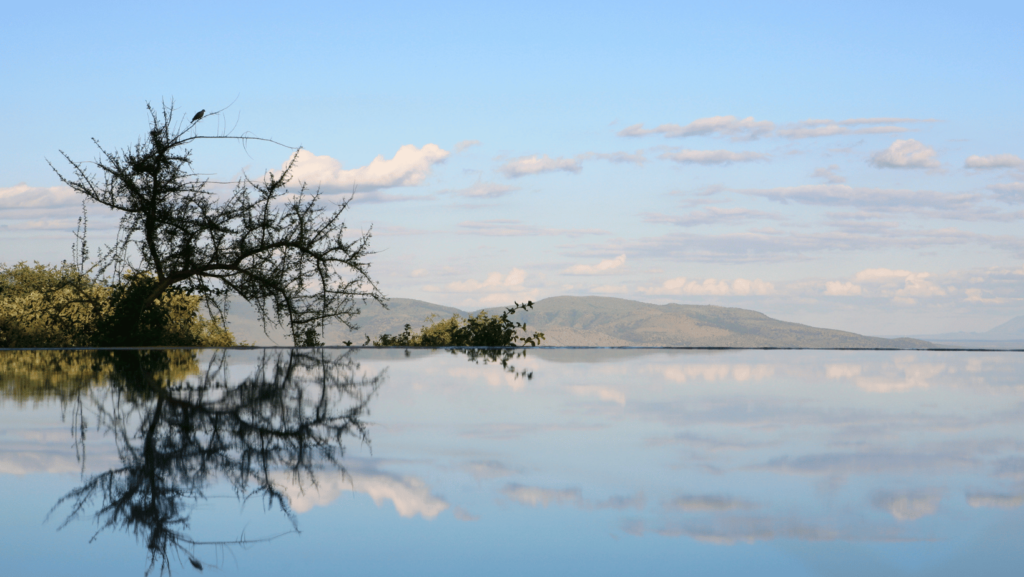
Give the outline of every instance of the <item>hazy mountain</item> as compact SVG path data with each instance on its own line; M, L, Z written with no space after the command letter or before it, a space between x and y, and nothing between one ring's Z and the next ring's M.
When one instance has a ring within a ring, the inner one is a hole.
M955 346L969 348L1024 348L1024 316L1018 316L985 332L958 332L919 336L920 338L940 343L947 346Z
M709 347L864 348L900 349L933 347L930 342L913 339L889 339L864 336L849 332L818 328L773 319L761 313L744 309L706 305L651 304L617 298L561 296L540 300L530 312L518 311L513 318L527 324L530 331L541 331L546 335L545 346L652 346ZM367 304L355 321L360 327L355 333L334 328L327 332L325 343L340 346L346 339L361 345L366 335L375 337L382 333L397 334L407 322L415 329L423 325L430 314L446 319L454 314L466 317L473 313L417 300L396 298L390 300L387 310L375 304ZM243 304L232 306L230 326L239 340L257 344L273 344L260 330L251 309ZM280 331L271 334L276 344L289 345L290 341ZM497 315L504 309L499 307L487 311Z

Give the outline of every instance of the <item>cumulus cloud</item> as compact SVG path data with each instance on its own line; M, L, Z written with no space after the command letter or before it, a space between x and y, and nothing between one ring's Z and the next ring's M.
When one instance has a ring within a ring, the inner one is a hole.
M598 274L610 271L620 267L626 262L626 255L622 254L612 259L606 259L601 261L595 265L574 265L565 270L565 273L577 275L589 275Z
M582 170L582 165L579 159L569 158L550 158L547 154L521 157L509 160L498 169L507 177L514 178L535 174L564 171L576 174Z
M926 272L916 273L904 270L896 270L883 268L861 270L855 277L856 281L864 283L887 284L903 282L903 287L891 293L894 301L906 304L914 304L917 298L925 297L944 296L948 293L941 287L928 280L931 275Z
M402 146L391 159L386 159L380 154L369 165L349 170L343 169L342 163L328 156L318 156L307 150L301 150L295 154L296 163L293 174L296 179L317 186L365 191L395 187L420 185L430 175L432 166L445 160L451 154L434 144L428 144L420 148L410 145Z
M628 127L619 132L618 136L631 137L636 137L654 134L660 134L669 138L679 138L697 136L712 136L721 135L730 136L736 139L753 139L771 133L775 125L769 121L757 121L752 117L740 119L734 116L716 116L696 120L684 126L676 124L663 124L651 129L645 129L642 124L636 124Z
M996 154L998 155L983 156L973 155L968 157L965 162L965 168L980 169L1013 168L1024 166L1024 159L1012 154Z
M849 296L860 295L862 292L862 287L849 282L830 281L826 283L826 288L824 294L834 296Z
M683 150L675 152L661 154L659 158L673 161L681 164L726 165L738 162L750 162L769 159L768 155L752 152L736 152L725 150Z
M682 277L664 281L661 286L651 287L638 287L639 291L649 295L684 295L707 296L723 296L734 295L738 296L755 295L766 295L774 293L775 289L772 283L759 280L735 279L731 284L727 281L709 278L699 282Z
M878 168L935 168L941 165L935 158L937 154L935 150L913 139L897 140L887 149L877 152L871 157L869 163Z

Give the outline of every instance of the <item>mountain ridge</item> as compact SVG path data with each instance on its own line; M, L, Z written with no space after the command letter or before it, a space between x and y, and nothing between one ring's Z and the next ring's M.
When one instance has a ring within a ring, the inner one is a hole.
M526 324L530 332L539 331L545 334L544 346L619 346L664 347L912 349L936 347L933 343L919 339L870 337L850 332L821 328L778 320L759 312L740 308L672 303L660 305L612 297L586 296L556 296L537 301L532 310L517 312L513 318ZM456 314L465 318L480 311L467 311L414 299L389 299L388 310L375 303L368 303L354 320L360 327L356 332L335 326L327 329L323 340L329 345L342 345L346 341L362 345L366 334L374 338L384 333L397 334L408 324L415 330L425 325L427 317L446 318ZM233 303L229 323L239 341L269 345L248 303ZM271 331L270 341L278 345L291 344L282 330ZM506 307L484 308L489 314L500 314Z

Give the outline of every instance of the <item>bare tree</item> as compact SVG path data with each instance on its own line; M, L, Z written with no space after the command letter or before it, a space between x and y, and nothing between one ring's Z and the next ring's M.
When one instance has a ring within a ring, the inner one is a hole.
M129 340L145 310L171 286L205 298L210 313L224 314L228 295L235 294L254 306L263 325L287 325L296 345L318 345L326 323L335 320L355 329L350 319L359 312L357 300L382 302L385 298L369 275L370 230L346 240L342 216L352 196L329 211L324 207L319 190L311 191L301 182L297 192L287 189L296 156L279 173L269 172L260 181L243 176L224 200L208 188L210 181L194 172L189 144L201 139L227 139L247 144L254 141L275 142L253 136L224 134L203 135L194 130L199 122L219 113L197 114L190 123L176 122L173 102L158 109L146 104L151 117L149 131L134 146L110 152L93 139L101 153L93 163L99 173L87 171L87 163L76 161L61 151L73 170L69 178L54 169L63 182L89 200L122 213L117 241L101 250L94 268L96 275L112 274L115 282L132 281L139 294L119 316L123 325L116 331ZM146 282L139 282L139 273L147 275ZM121 344L157 344L129 342Z

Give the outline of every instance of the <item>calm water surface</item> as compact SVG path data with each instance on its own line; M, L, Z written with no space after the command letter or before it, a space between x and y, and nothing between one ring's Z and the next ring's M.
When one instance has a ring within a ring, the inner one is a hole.
M1024 357L1018 353L831 351L721 351L550 349L504 358L464 351L306 350L0 352L0 556L3 575L128 575L209 572L246 575L546 575L1021 575L1024 553Z

